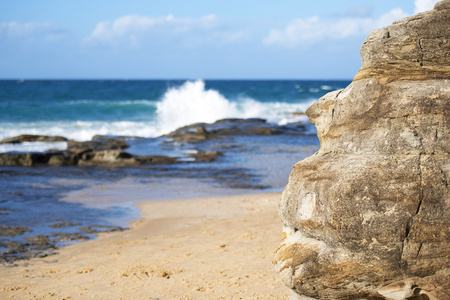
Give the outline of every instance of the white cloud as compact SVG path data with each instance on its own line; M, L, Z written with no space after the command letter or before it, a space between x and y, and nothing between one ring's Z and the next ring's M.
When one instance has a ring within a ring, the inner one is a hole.
M37 33L50 30L53 26L49 23L29 23L9 22L0 23L0 32L1 36L18 37Z
M433 6L440 0L415 0L414 5L415 3L415 7L414 14L416 14L424 11L431 10L435 7Z
M275 45L290 48L304 44L313 44L326 39L337 40L355 36L364 36L374 29L389 25L396 20L409 15L400 8L397 8L390 11L376 19L367 17L348 17L328 19L322 19L316 16L305 19L296 19L289 24L282 30L276 29L272 29L264 39L264 43L268 45Z
M375 21L373 24L373 28L369 29L371 30L384 27L389 25L393 23L395 21L408 16L410 15L404 11L400 8L396 8L384 14L377 19Z
M268 45L276 45L289 48L304 44L312 44L327 39L338 40L354 36L366 36L371 30L389 25L396 20L409 16L403 9L397 8L390 11L377 18L373 18L369 17L373 8L370 6L357 6L348 11L345 15L338 16L330 19L322 19L316 16L305 19L296 19L289 24L283 29L272 29L262 42ZM415 7L414 14L433 9L435 4L440 0L414 0Z
M180 43L187 45L215 40L217 43L220 39L223 43L230 43L245 39L246 33L241 30L233 30L221 28L221 22L216 15L209 15L199 18L178 18L173 15L168 15L164 17L155 17L136 15L126 15L111 21L106 21L98 23L90 35L85 41L90 44L99 42L114 45L122 45L125 43L137 46L143 43L150 42L161 43L168 40L175 39Z
M44 22L38 23L28 22L30 23L10 22L2 22L0 25L0 39L3 40L16 41L37 42L41 43L46 42L58 40L63 37L67 34L67 32L58 28L50 23Z

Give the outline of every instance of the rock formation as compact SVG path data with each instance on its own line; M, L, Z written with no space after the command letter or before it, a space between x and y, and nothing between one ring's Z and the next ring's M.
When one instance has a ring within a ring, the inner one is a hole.
M14 144L26 142L60 142L67 141L67 139L63 137L59 136L55 136L35 135L21 135L16 137L8 138L4 139L0 141L0 144Z
M321 144L320 151L295 165L280 203L280 215L284 226L283 238L274 258L275 267L287 286L292 289L292 299L450 299L450 195L449 191L450 165L450 0L445 0L436 4L434 10L400 20L387 27L372 32L361 47L362 67L351 84L345 89L327 94L308 109L307 114L316 127Z
M30 152L26 153L18 152L0 153L0 166L92 166L117 167L131 167L143 165L161 165L174 164L182 162L214 162L222 153L217 150L207 151L197 148L190 148L196 152L183 157L178 157L159 155L149 155L143 156L131 154L123 150L130 147L126 137L105 136L97 135L90 141L80 142L57 136L22 135L1 140L0 143L17 143L38 141L45 142L67 141L67 149L62 151L52 150L42 153ZM200 123L182 127L160 138L160 144L196 144L211 140L215 140L232 136L255 136L280 134L293 135L305 135L306 128L304 122L292 123L283 126L267 123L264 119L223 119L211 124ZM130 140L145 138L129 137Z
M125 142L123 138L112 138L101 136L95 136L92 141L80 142L69 140L67 142L67 150L59 151L50 151L43 153L17 153L13 152L0 154L0 166L41 166L45 165L54 166L94 166L117 167L128 167L141 165L164 164L172 164L177 163L177 159L173 157L155 155L149 156L143 156L131 155L123 150L130 146ZM8 139L14 141L20 141L22 136ZM36 140L43 141L44 139L35 136ZM48 140L53 137L44 137ZM28 137L28 135L23 136Z

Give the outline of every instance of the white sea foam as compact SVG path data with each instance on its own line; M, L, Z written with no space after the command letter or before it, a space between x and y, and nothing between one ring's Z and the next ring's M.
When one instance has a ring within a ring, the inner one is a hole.
M196 123L211 123L224 118L262 118L272 123L278 123L281 125L306 119L302 116L296 116L291 113L296 112L304 112L315 100L314 98L306 102L294 104L290 103L276 102L262 103L250 98L243 98L232 100L227 99L216 90L205 90L205 83L201 80L189 81L179 87L169 89L163 97L161 102L157 103L156 117L157 129L161 134L170 132L180 127Z
M329 91L333 90L333 87L328 85L323 85L320 87L322 90L326 90Z
M172 88L167 91L163 97L162 101L158 103L156 112L157 116L157 122L159 130L163 133L169 132L186 125L202 122L211 123L217 120L225 118L236 117L240 114L236 103L233 103L229 101L217 91L213 90L205 90L205 83L201 80L189 81L177 88Z
M142 99L128 100L110 101L106 100L102 101L89 99L81 99L77 100L74 100L63 103L60 105L72 105L77 106L75 105L91 104L95 106L109 106L113 105L118 106L126 106L136 104L153 107L155 107L157 102L153 100Z
M58 150L65 150L67 147L67 142L53 142L49 143L43 142L22 142L24 143L16 144L0 144L0 153L17 151L18 152L43 152L51 149Z
M112 122L98 121L91 122L83 121L56 121L54 122L47 121L43 122L24 123L4 124L0 124L0 140L9 137L25 134L59 136L63 136L69 139L80 141L84 141L91 140L93 136L98 135L141 136L148 137L157 136L158 133L155 129L155 124L151 122L143 122L121 121Z

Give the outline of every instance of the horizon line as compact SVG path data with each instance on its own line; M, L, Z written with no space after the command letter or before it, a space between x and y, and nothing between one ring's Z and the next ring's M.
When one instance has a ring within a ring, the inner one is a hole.
M151 80L158 81L194 81L198 80L211 81L294 81L298 80L307 81L351 81L354 79L352 78L293 78L51 78L0 78L0 81L59 81L92 81L96 80L101 81L147 81Z

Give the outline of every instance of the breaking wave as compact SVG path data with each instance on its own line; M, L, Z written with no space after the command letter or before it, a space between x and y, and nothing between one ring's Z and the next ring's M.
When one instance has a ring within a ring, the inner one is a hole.
M270 122L282 125L291 122L295 122L306 118L303 116L297 116L292 113L297 112L303 112L317 99L312 99L308 101L301 103L269 102L260 102L250 98L227 99L216 90L209 89L205 89L205 83L201 80L195 81L187 81L182 86L169 89L164 95L161 102L157 103L156 116L156 121L159 133L167 133L184 126L196 123L211 123L224 118L262 118Z

